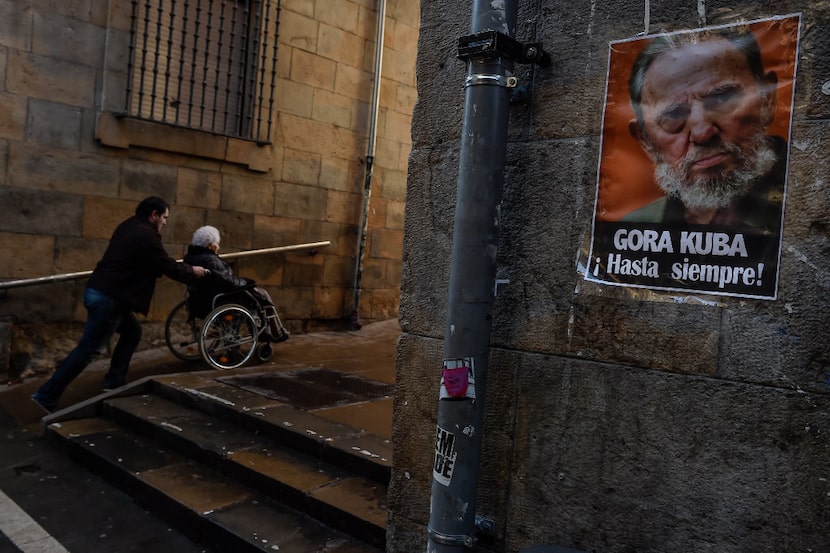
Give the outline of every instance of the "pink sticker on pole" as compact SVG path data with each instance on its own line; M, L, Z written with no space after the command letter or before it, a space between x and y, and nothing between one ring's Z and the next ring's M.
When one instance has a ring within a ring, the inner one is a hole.
M461 398L466 397L475 398L474 383L473 361L471 357L461 359L445 359L443 363L441 390L440 399L449 398Z

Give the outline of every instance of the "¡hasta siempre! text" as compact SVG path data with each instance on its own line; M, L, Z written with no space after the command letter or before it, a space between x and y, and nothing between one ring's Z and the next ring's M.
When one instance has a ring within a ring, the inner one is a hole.
M676 262L671 264L671 278L678 281L717 283L719 288L723 288L727 285L761 286L764 267L764 263L759 263L754 266L737 266L691 263L688 258L684 258L682 263ZM618 253L609 253L607 262L606 271L609 275L614 275L651 278L656 279L660 277L659 263L645 256L639 259L630 259ZM594 277L599 275L601 259L597 257L594 269Z

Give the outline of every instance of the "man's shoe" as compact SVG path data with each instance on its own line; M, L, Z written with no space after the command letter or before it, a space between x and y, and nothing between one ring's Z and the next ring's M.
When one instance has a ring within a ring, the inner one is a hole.
M56 409L56 405L51 405L44 402L36 396L37 394L31 396L32 401L42 409L51 415Z

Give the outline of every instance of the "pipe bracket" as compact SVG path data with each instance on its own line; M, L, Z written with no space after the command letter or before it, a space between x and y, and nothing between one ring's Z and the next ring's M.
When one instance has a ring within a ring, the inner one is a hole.
M470 548L475 545L475 537L464 535L451 535L438 532L428 526L428 532L431 542L444 545L457 546L461 545Z
M506 34L492 30L488 30L459 38L457 57L464 60L469 60L473 58L492 58L503 57L519 63L528 63L540 65L547 65L551 58L544 50L541 43L534 43L522 44Z
M488 85L501 86L507 88L515 88L518 83L518 79L514 76L508 76L496 74L476 74L467 76L464 87L483 85Z

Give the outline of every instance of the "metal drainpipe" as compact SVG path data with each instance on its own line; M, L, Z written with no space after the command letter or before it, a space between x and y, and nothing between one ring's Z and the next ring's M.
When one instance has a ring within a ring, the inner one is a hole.
M368 232L368 221L373 169L375 157L377 122L378 116L384 40L386 0L378 0L378 9L376 39L376 48L372 104L370 115L369 132L364 183L362 212L355 268L353 298L353 307L349 323L351 328L356 330L362 327L359 317L359 310L363 265L366 239Z
M511 87L515 85L512 59L491 53L468 56L464 112L450 273L447 322L445 332L444 364L440 388L427 553L446 553L463 551L473 547L476 539L476 489L478 484L491 325L491 311L494 300L498 233L505 161ZM497 1L474 0L471 29L473 34L491 30L514 37L518 0Z

